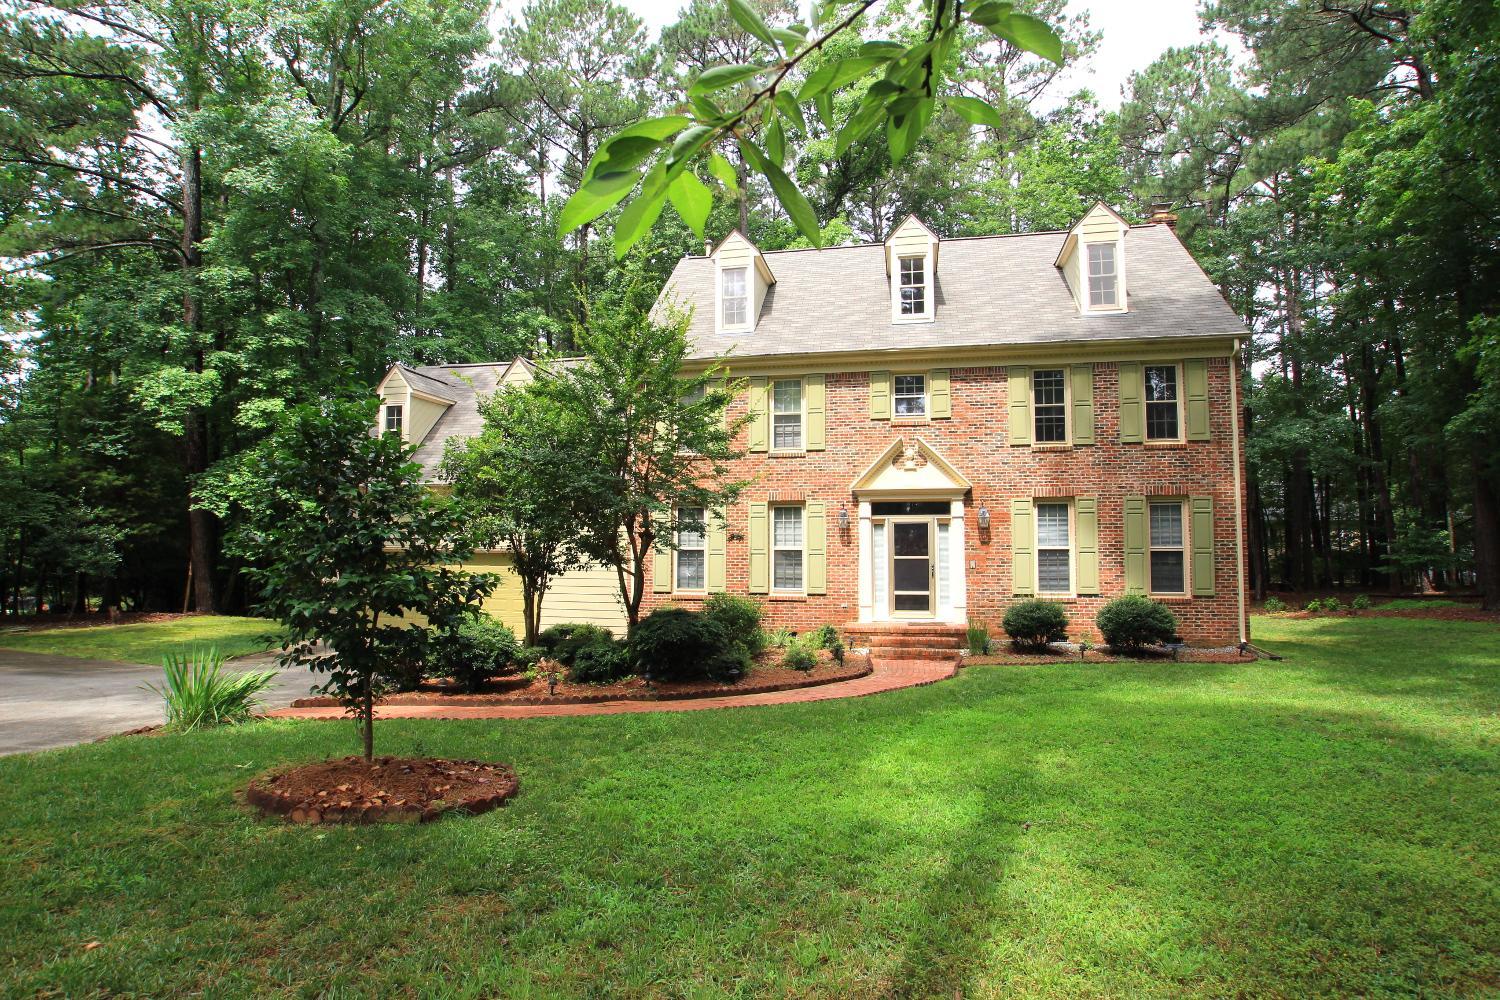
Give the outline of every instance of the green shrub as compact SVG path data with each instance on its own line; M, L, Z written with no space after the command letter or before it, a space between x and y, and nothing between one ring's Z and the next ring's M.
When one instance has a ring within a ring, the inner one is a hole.
M517 669L523 673L530 672L534 673L541 662L547 655L546 650L540 646L524 646L519 649L515 658Z
M1176 618L1168 608L1143 596L1130 595L1109 602L1096 615L1096 625L1106 641L1112 648L1131 649L1168 642L1175 638L1178 625Z
M186 731L249 720L258 702L256 696L275 679L276 672L272 670L227 673L223 671L224 659L216 647L194 648L180 654L168 654L163 661L164 680L161 687L149 684L144 686L163 697L165 704L165 723L168 728Z
M1322 605L1324 612L1335 613L1341 613L1346 609L1337 597L1329 597L1324 600Z
M630 660L626 646L610 638L597 637L591 642L574 649L571 654L572 658L568 668L568 679L574 683L595 684L607 684L626 676L630 669Z
M1044 649L1049 643L1064 640L1067 634L1068 618L1061 605L1043 600L1033 599L1014 603L1007 609L1001 625L1015 644L1023 648Z
M987 627L980 623L971 620L968 624L966 633L967 645L969 652L974 655L984 655L990 652L990 639Z
M480 612L458 616L456 627L449 630L433 630L429 640L431 662L436 673L450 677L466 691L478 691L487 678L515 671L519 647L513 630L488 615Z
M779 627L767 635L767 642L769 647L774 648L785 648L794 640L795 636L791 630L785 627Z
M555 658L555 652L558 645L581 629L594 629L598 627L577 623L561 623L542 630L537 637L537 645L545 651L547 656Z
M629 639L630 657L637 671L661 680L694 680L709 677L723 678L742 670L745 661L743 649L730 642L718 622L702 614L679 608L663 608L655 611L637 624Z
M815 650L817 647L812 646L804 640L799 639L791 642L786 646L782 661L782 666L803 672L808 672L816 667L818 660Z
M1372 607L1372 601L1368 594L1358 594L1352 600L1350 606L1352 610L1358 611L1367 610Z
M836 627L830 624L823 624L805 634L802 639L816 649L831 649L837 644L842 644L840 635Z
M1286 611L1288 607L1286 603L1275 596L1271 596L1266 599L1263 605L1263 610L1268 613L1277 613Z
M602 640L613 641L614 636L611 630L597 625L569 623L553 627L560 633L552 637L548 655L553 659L566 666L571 666L577 652L583 648L596 644ZM540 642L546 636L545 632L538 637Z
M708 595L704 603L702 613L706 618L718 624L729 641L743 649L750 658L766 649L767 637L761 626L763 609L760 603L752 598L720 592Z
M1313 599L1306 603L1304 610L1308 612L1315 613L1321 612L1324 608L1323 602L1318 599Z

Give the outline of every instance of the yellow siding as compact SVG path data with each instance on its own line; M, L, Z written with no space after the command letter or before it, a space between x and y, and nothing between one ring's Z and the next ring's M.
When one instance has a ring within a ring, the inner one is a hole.
M406 417L407 440L413 443L419 443L424 440L428 433L446 410L446 406L411 395L408 401L408 409Z
M560 623L584 623L598 625L612 629L618 637L624 635L626 620L619 596L616 572L610 567L588 567L570 572L555 582L543 601L540 623L543 628Z

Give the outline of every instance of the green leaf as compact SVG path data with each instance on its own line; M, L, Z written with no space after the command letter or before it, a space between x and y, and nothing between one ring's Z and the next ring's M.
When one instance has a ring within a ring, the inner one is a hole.
M809 76L798 95L799 101L806 102L825 92L835 92L886 62L886 58L868 57L834 60L823 64Z
M714 131L711 126L699 125L688 129L679 134L672 147L667 159L669 164L674 164L685 159L689 159L697 153Z
M860 106L845 124L836 137L835 155L841 156L856 142L868 135L879 123L886 112L886 108L894 88L889 87L879 88L872 86L865 96Z
M779 90L774 97L775 106L784 118L789 122L794 124L799 132L805 135L807 131L805 120L797 100L788 92L784 90Z
M815 102L819 119L827 129L832 130L834 122L832 95L826 91L815 98Z
M616 172L636 166L662 143L692 123L691 119L683 115L670 115L640 121L624 128L609 137L595 153L584 174L584 181L601 172ZM635 155L645 149L645 155Z
M822 237L815 212L805 196L779 166L771 162L753 143L742 139L739 143L739 147L748 164L767 178L779 201L801 233L816 246L822 246Z
M732 194L737 194L739 189L737 173L735 169L723 155L714 150L709 157L709 169L712 175Z
M991 18L987 23L981 22L991 33L1022 50L1032 52L1060 66L1064 63L1061 39L1046 22L1029 14L1009 13Z
M642 184L641 192L622 212L614 227L615 256L617 260L623 259L629 249L647 233L655 223L663 208L667 192L665 162L658 162Z
M899 163L909 154L923 134L930 118L934 102L932 98L923 98L915 101L898 114L893 110L889 115L886 122L888 146L893 163Z
M763 71L764 67L750 64L734 64L736 65L717 66L704 71L690 86L688 92L690 96L705 94L732 86L754 77Z
M906 50L906 46L901 43L887 40L874 40L863 43L858 50L858 56L863 57L872 57L885 61L898 57Z
M559 235L564 236L599 217L624 199L634 187L642 174L637 169L596 175L584 184L571 196L561 212L559 220Z
M777 48L776 42L769 29L757 11L744 0L729 0L729 8L731 16L740 27L773 48Z
M789 28L784 28L772 26L770 30L773 36L784 45L787 51L792 52L800 48L805 41L808 29L804 25L796 24Z
M772 121L766 130L764 140L766 152L770 156L771 160L779 166L785 166L785 137L783 128L779 119Z
M998 128L1003 127L1003 120L997 110L986 102L976 98L963 96L946 97L944 103L971 124L975 124Z
M704 234L704 228L713 204L713 194L692 171L684 171L668 187L667 192L673 206L683 220L701 240Z

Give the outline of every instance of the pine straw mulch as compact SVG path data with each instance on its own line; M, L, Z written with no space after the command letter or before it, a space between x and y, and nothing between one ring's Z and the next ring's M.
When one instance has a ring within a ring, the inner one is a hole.
M86 628L115 625L126 625L170 622L202 616L199 612L183 613L151 612L120 612L112 616L96 613L71 614L67 613L48 613L4 620L4 631L15 632L46 631L69 628Z
M505 765L484 762L421 758L377 757L368 762L358 755L292 767L257 778L245 790L245 801L265 814L280 816L294 823L319 824L323 823L428 822L450 812L476 814L496 808L518 792L519 784L514 771Z
M965 665L1094 663L1149 662L1218 663L1241 663L1253 661L1256 656L1243 654L1231 649L1197 649L1186 647L1180 650L1175 658L1170 650L1145 648L1127 655L1108 652L1107 648L1093 647L1082 658L1076 649L1054 647L1044 652L1024 652L1011 648L983 655L968 655L962 661Z
M444 679L425 680L417 690L388 694L377 705L453 706L583 704L625 700L675 700L775 692L851 680L868 675L872 670L868 657L848 652L842 664L835 662L827 651L820 651L818 664L806 673L781 666L782 650L769 650L759 656L747 675L735 684L710 680L670 682L655 680L648 689L644 677L633 676L608 684L580 684L567 681L565 668L559 667L556 694L549 693L548 678L542 673L530 681L523 676L492 678L476 693L463 692ZM337 707L338 700L324 695L293 700L292 707Z
M1377 607L1358 611L1326 612L1293 611L1281 612L1263 612L1271 617L1293 619L1365 617L1401 618L1441 621L1456 621L1490 623L1500 624L1500 612L1486 611L1479 607L1441 607L1385 610Z

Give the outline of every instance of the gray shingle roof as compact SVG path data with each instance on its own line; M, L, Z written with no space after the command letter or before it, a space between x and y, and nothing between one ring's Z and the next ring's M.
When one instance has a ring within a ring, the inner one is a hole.
M440 375L429 374L427 368L417 368L403 364L397 366L411 387L420 391L454 402L452 386Z
M479 397L494 392L510 362L489 364L468 364L409 367L402 365L403 376L415 375L424 380L422 386L425 391L430 382L440 387L429 391L451 398L454 402L437 421L420 444L413 459L422 466L424 482L436 482L447 442L451 437L468 438L477 435L482 428L482 419L478 410Z
M1125 240L1128 312L1109 316L1081 316L1054 261L1067 235L1063 232L942 240L938 253L935 320L925 324L892 324L883 244L765 253L776 282L768 291L754 332L721 335L714 330L714 262L708 257L684 258L675 269L664 293L695 309L689 332L695 358L723 355L754 357L866 350L999 346L1175 337L1244 335L1244 327L1213 284L1166 225L1132 226Z

